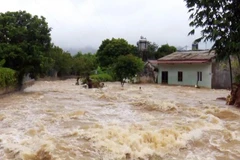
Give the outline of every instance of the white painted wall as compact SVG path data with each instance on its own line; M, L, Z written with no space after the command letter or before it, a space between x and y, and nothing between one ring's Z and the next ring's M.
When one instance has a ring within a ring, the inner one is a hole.
M159 64L158 69L159 69L158 76L158 83L162 83L162 71L168 71L168 84L173 85L188 85L193 86L196 84L197 80L197 72L202 72L202 81L199 81L198 84L201 88L202 87L212 88L212 64L210 63L205 63L203 64ZM178 82L178 71L182 71L183 73L183 80L182 82Z

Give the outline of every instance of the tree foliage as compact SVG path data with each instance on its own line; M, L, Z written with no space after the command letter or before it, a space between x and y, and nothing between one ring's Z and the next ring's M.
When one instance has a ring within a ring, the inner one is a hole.
M41 66L40 66L42 58L43 53L48 51L50 47L50 40L51 42L50 34L51 28L49 28L47 23L44 17L33 16L25 11L19 11L17 12L12 12L0 13L0 59L5 59L4 67L12 68L18 72L19 77L19 81L21 81L25 73L33 73L30 75L34 76L41 71Z
M136 76L135 75L143 70L144 65L143 61L139 58L130 54L126 55L122 55L117 58L117 61L114 67L114 71L116 78L122 82L123 82L124 77L125 78L131 79Z
M147 51L148 57L147 55L148 59L155 59L156 54L158 49L158 45L154 42L149 42L148 45Z
M111 77L112 76L106 73L101 73L103 74L95 74L90 76L91 79L95 79L100 82L114 81L113 80L113 78Z
M17 85L16 72L13 70L8 68L4 68L0 67L0 88L10 87L12 87L10 86L15 87L16 83Z
M80 52L77 53L77 54L73 56L73 71L75 75L80 75L84 76L88 74L92 71L96 69L98 65L97 62L96 55L94 54L88 53L84 54Z
M190 26L195 28L188 34L190 35L194 34L196 28L201 28L201 36L195 42L206 41L210 41L215 42L211 49L216 51L218 61L219 60L223 60L227 58L231 55L238 55L239 58L240 50L240 0L185 0L190 13L190 20L191 18Z
M167 45L169 44L165 44L160 47L158 49L155 55L156 60L157 59L163 57L176 51L177 50L176 47L172 46Z
M131 53L137 55L137 48L134 46L129 44L126 40L119 38L118 39L112 38L111 40L107 39L103 41L98 50L96 54L97 58L98 61L101 67L108 67L114 64L119 56L122 55L126 55Z
M50 51L44 54L44 57L42 57L42 64L41 62L42 73L41 71L42 76L47 76L45 75L52 76L56 76L56 73L58 77L59 77L71 75L79 75L84 76L88 74L97 68L98 64L97 65L96 55L94 54L89 53L83 54L82 52L78 52L77 54L73 56L69 53L65 51L61 48L57 46L52 45Z
M53 46L50 51L49 53L49 57L53 60L52 69L54 71L56 71L58 76L61 76L70 74L72 66L72 57L70 53L66 52L61 48L57 46Z
M41 75L43 76L48 75L52 76L55 74L57 74L57 76L69 75L71 73L72 65L72 57L70 53L66 52L61 48L52 44L52 45L49 51L43 54L41 62Z
M1 59L3 60L0 60L0 67L4 67L3 66L5 63L6 62L5 59Z

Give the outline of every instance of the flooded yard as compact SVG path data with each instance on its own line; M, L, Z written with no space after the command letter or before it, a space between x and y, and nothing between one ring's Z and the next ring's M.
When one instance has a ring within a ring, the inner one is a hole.
M84 160L88 159L105 160L111 159L122 160L126 159L147 160L178 160L182 159L187 160L231 160L240 159L240 114L239 110L233 107L226 106L224 101L216 100L217 97L226 97L230 92L225 90L196 89L196 88L176 86L163 86L155 84L127 84L122 88L119 82L105 83L106 87L101 89L87 89L75 85L75 79L61 81L38 81L32 86L26 89L22 92L3 97L0 100L0 159L7 160Z

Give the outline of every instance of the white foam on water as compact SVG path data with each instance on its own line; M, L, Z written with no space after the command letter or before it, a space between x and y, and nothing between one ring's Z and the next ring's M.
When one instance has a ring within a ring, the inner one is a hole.
M24 93L11 95L2 99L3 108L0 114L0 159L18 159L29 160L45 158L46 160L55 159L124 159L127 157L133 159L141 158L146 159L198 159L218 159L215 157L220 157L226 159L240 159L239 151L238 151L240 140L240 129L239 125L240 111L233 108L225 107L223 101L220 107L220 102L215 101L217 97L222 97L227 95L229 91L221 90L217 90L197 89L189 87L179 87L167 86L134 84L136 85L126 84L123 89L119 83L106 83L107 87L102 89L85 89L79 86L73 85L76 80L67 80L65 81L46 81L36 82L33 86L26 88ZM139 90L140 85L142 89Z

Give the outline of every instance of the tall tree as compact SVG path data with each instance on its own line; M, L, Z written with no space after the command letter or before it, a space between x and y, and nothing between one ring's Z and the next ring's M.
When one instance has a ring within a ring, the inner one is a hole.
M147 51L148 57L147 55L148 59L155 59L155 56L158 49L158 45L154 42L149 42L148 44Z
M202 34L200 38L196 40L198 42L202 40L207 41L213 41L214 43L212 49L216 50L217 57L219 60L228 59L228 55L239 55L240 53L240 0L223 0L213 1L191 0L185 0L187 3L187 7L189 8L189 12L191 12L190 19L191 19L190 26L197 28L199 27L202 28ZM196 32L194 28L189 34L193 34Z
M156 60L157 59L163 57L176 51L177 50L176 47L172 46L167 45L169 44L165 44L160 47L158 49L155 55Z
M57 46L52 46L48 54L49 58L50 58L54 61L53 62L51 70L56 72L57 74L57 76L62 76L70 74L73 65L72 61L72 57L70 53L66 52L61 48Z
M73 70L74 74L79 75L83 75L83 76L88 74L95 69L97 69L98 63L97 65L96 55L94 54L88 53L84 54L80 52L77 53L77 54L73 56Z
M183 0L187 2L186 3L190 13L191 13L190 18L191 19L190 26L195 27L189 34L191 35L195 33L196 28L202 28L201 33L202 33L201 37L196 40L196 42L205 41L210 41L215 42L211 49L216 51L217 56L217 60L229 60L231 66L230 57L232 55L237 55L239 58L240 50L240 0L212 0L214 1L206 0Z
M136 47L133 47L135 46L129 44L125 39L117 38L119 39L112 38L111 40L107 39L103 41L98 50L96 54L97 58L98 61L101 67L108 67L114 64L119 56L122 55L126 55L132 53L132 54L136 54L137 52Z
M115 65L114 66L114 72L117 79L118 80L120 80L123 87L124 82L124 78L132 79L136 74L142 71L144 66L144 62L139 58L133 55L129 54L130 55L122 55L117 58L117 61Z
M31 73L31 77L35 77L37 73L41 72L41 62L43 53L48 51L50 48L50 40L51 42L50 34L51 28L49 28L47 23L44 17L33 16L25 11L19 11L17 12L12 12L0 13L0 59L5 59L6 61L3 67L8 67L18 71L18 81L21 82L23 77L25 73Z

